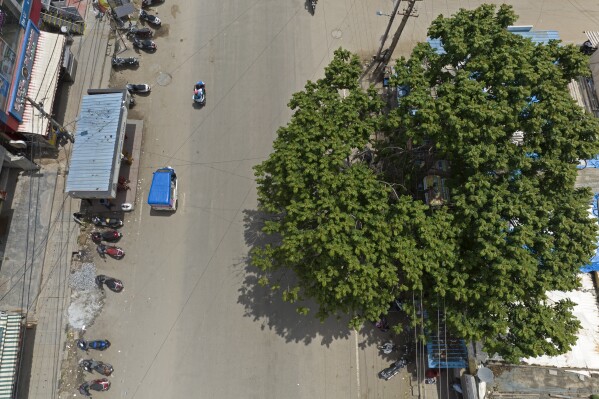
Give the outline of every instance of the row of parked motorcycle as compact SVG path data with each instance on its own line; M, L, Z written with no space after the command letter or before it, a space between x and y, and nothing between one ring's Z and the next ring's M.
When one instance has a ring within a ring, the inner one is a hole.
M112 243L119 241L124 235L115 229L123 226L123 220L118 218L104 217L99 216L87 217L81 213L74 213L73 218L76 222L82 225L89 223L93 224L96 228L104 228L104 230L99 230L93 231L90 235L93 242L97 244L97 250L103 258L106 254L116 259L120 259L124 256L124 252L121 248L111 245L107 245L103 242ZM114 369L112 365L91 358L80 360L79 365L82 369L89 373L95 372L107 377L113 373ZM84 382L78 389L80 394L86 396L91 396L90 390L99 392L109 390L111 385L110 379L105 378L101 378ZM95 279L97 285L101 290L105 287L114 292L119 293L124 289L124 285L122 281L113 277L102 275L97 275ZM77 347L87 353L90 349L101 351L108 349L111 345L110 341L103 339L88 341L79 338L76 342Z
M112 365L92 359L83 359L79 362L79 366L84 370L89 373L95 372L105 376L110 376L114 370ZM90 391L96 391L100 392L109 390L111 385L110 381L106 377L85 382L79 386L79 393L85 396L91 396ZM83 339L78 339L76 342L78 348L86 352L86 353L91 349L102 351L108 349L111 345L110 341L106 340L101 340L87 341Z
M155 52L157 49L156 43L151 39L154 35L154 31L148 27L143 27L139 28L131 25L131 22L127 28L126 35L132 42L133 47L142 50L150 52ZM144 22L156 29L160 28L162 22L158 16L149 13L143 9L163 2L163 0L143 0L142 5L142 9L139 13L139 20ZM112 59L112 67L118 67L135 66L139 65L139 59L135 57L120 57L114 56Z

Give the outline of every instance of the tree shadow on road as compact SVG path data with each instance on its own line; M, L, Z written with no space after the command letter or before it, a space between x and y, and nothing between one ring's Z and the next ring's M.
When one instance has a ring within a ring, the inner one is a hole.
M288 342L303 342L307 345L320 338L320 344L327 346L337 339L348 339L351 335L351 331L348 325L349 320L348 316L331 317L323 322L316 318L313 311L306 315L297 314L298 305L308 307L312 310L317 309L317 303L309 301L298 303L290 303L283 300L281 292L259 283L260 278L266 274L251 264L249 255L241 262L245 278L239 292L238 302L245 307L245 317L251 317L255 322L260 322L263 330L273 330ZM253 248L276 243L278 238L265 235L261 230L269 216L262 212L254 210L244 210L244 237L248 248ZM293 286L297 280L292 270L274 272L269 274L270 281L280 281L280 287Z

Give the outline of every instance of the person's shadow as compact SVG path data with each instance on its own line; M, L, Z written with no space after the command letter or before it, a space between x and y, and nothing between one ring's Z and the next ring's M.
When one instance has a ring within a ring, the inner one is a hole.
M317 2L316 0L306 0L305 3L305 7L309 12L312 16L314 16Z

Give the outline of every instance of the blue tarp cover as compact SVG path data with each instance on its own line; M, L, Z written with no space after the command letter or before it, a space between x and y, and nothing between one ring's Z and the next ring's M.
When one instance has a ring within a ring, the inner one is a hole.
M590 259L590 263L584 266L580 267L581 272L585 272L599 271L599 248L595 248L595 255ZM599 217L599 194L595 194L593 198L592 207L592 213L594 217Z
M165 168L154 171L152 183L148 197L148 204L152 206L167 206L171 205L171 192L170 188L171 180L174 170L168 168Z

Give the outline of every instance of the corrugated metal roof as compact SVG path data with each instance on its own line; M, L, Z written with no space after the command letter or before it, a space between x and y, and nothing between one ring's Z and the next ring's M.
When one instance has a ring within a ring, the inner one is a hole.
M581 77L572 80L568 85L569 93L578 104L580 106L589 112L599 117L599 101L597 98L593 81L591 78Z
M77 124L69 172L65 189L66 193L83 192L102 192L111 190L113 167L116 161L116 153L119 142L119 138L121 125L121 113L123 106L123 93L111 93L84 96L81 105L81 110Z
M531 39L535 44L540 44L538 43L547 44L551 40L560 40L560 37L558 31L549 30L547 31L538 31L532 30L532 26L511 26L507 28L507 30L517 35L527 38ZM439 54L446 54L440 39L427 38L427 41L432 48Z
M509 29L512 27L507 27L508 31L510 31L515 34L532 40L533 43L537 44L541 43L546 44L551 40L561 40L558 31L549 30L547 31L535 31L537 30L524 31L517 29Z
M0 312L0 399L7 399L14 398L13 392L16 380L18 359L20 344L23 315L11 313Z
M53 103L55 98L64 46L67 37L62 35L41 31L38 41L38 45L32 69L32 73L28 91L28 96L38 103L43 103L43 109L50 114L52 113ZM42 117L41 113L36 109L27 101L24 108L23 121L18 127L17 131L21 133L28 133L46 136L48 132L48 122L47 118Z

